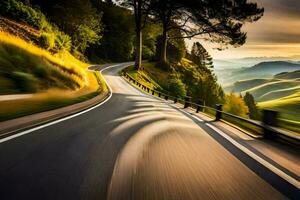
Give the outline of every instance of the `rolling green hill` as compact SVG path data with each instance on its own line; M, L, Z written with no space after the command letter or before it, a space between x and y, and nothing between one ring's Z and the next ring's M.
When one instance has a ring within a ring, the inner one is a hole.
M300 114L299 116L300 110L300 92L298 92L292 95L277 99L258 103L258 107L261 108L266 108L275 110L283 114L282 115L281 117L292 120L296 121L300 121Z
M271 81L252 88L247 90L243 90L241 94L248 92L252 94L256 100L257 101L266 101L284 97L286 92L287 96L293 94L293 90L296 93L300 86L300 81L294 80L279 80L277 81ZM271 93L276 94L278 95L267 95Z
M240 93L243 95L247 92L251 93L254 97L257 102L260 109L269 109L277 111L280 113L279 125L284 128L295 132L299 132L300 128L300 76L300 70L296 71L290 72L285 72L275 75L273 79L252 79L248 80L238 81L231 85L225 87L225 91L229 92L233 92Z
M276 79L300 79L300 70L296 70L298 71L289 72L285 72L278 74L273 77Z
M249 79L251 80L246 80L238 81L231 85L225 86L224 89L227 92L232 92L239 93L244 91L261 85L264 84L271 82L277 81L278 80L268 79Z
M258 102L273 100L295 94L295 93L299 92L300 88L300 70L296 71L286 72L275 75L273 79L254 79L238 81L233 84L224 87L225 92L231 92L244 94L247 92L251 93Z

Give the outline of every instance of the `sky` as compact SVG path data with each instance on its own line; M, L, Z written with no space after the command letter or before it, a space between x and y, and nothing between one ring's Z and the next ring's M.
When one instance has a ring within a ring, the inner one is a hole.
M214 59L228 59L248 57L287 57L296 55L300 55L300 0L250 0L258 3L258 5L265 8L264 16L257 22L245 24L243 30L247 32L247 40L246 44L238 48L230 48L223 51L214 50L215 45L201 41L200 41L208 50ZM198 39L187 40L188 46Z

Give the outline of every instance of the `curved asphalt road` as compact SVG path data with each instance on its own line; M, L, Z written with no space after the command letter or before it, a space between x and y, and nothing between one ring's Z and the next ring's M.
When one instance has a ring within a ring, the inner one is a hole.
M127 64L121 64L116 67L105 70L104 75L113 92L112 96L105 104L78 116L0 143L0 199L52 199L74 200L79 199L134 199L138 200L143 199L229 199L286 199L286 195L296 199L299 191L254 161L238 152L230 152L229 148L210 135L213 130L198 124L188 116L166 103L144 94L132 87L118 75L118 71ZM264 173L270 174L270 178L263 178Z

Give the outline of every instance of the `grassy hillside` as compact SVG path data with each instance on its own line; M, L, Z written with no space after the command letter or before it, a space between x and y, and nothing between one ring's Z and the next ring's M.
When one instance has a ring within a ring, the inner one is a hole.
M224 88L225 92L232 92L239 93L252 88L255 87L259 86L263 84L275 81L277 80L267 79L249 79L251 80L246 80L238 81L231 85L225 86Z
M171 95L180 97L189 96L195 101L199 101L200 100L206 102L207 105L214 105L217 103L223 102L224 94L222 88L218 84L210 70L206 68L201 68L188 59L183 58L178 64L171 66L171 69L167 70L164 70L154 64L156 63L143 63L143 70L138 71L132 67L126 69L127 73L149 87L158 90L168 91Z
M296 70L298 71L289 72L285 72L275 75L274 78L279 79L300 79L300 70Z
M297 93L286 97L285 97L269 101L262 102L258 104L259 108L268 108L273 109L286 114L282 114L288 119L300 121L300 114L299 116L300 110L300 92Z
M261 102L265 101L274 100L285 97L295 94L299 92L300 92L300 84L297 85L299 86L284 89L280 89L268 92L265 94L259 97L257 100Z
M300 92L299 92L292 95L285 97L269 101L258 103L258 107L261 109L269 109L277 111L280 113L280 117L279 126L295 132L300 133L300 114L299 116L300 110Z
M297 92L300 86L300 81L294 80L281 80L277 81L274 81L263 84L244 91L242 93L248 92L252 94L257 101L264 101L271 100L283 97L287 95L291 95L295 92Z
M17 37L11 35L4 32L0 32L0 81L1 83L0 94L29 93L37 92L50 89L50 88L61 89L68 89L73 90L81 88L86 85L86 73L84 69L86 65L80 62L76 63L70 59L62 59L62 54L54 56L45 50L39 48Z
M104 84L100 89L101 79L94 72L90 72L86 69L89 65L78 60L67 52L61 52L54 55L49 52L34 45L16 36L0 31L0 95L6 94L30 93L34 94L32 98L28 99L5 101L0 101L0 121L56 108L85 100L96 95L104 89Z

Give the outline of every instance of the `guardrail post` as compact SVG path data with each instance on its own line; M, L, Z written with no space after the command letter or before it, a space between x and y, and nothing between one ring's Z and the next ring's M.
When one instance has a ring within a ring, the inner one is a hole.
M168 100L168 95L165 95L165 100Z
M184 108L188 108L190 105L191 97L187 96L186 95L185 100Z
M215 121L219 121L221 119L222 113L222 106L224 105L220 104L216 104L216 114L215 118L216 116Z
M155 95L155 91L153 89L152 91L152 95Z
M277 134L269 128L267 127L270 126L277 126L278 120L278 112L270 110L263 110L263 117L262 121L264 126L263 125L264 136L265 138L272 139L276 138Z
M174 98L174 103L176 104L178 101L177 97Z
M147 87L147 92L150 93L150 89L148 88Z
M197 105L198 103L196 113L199 113L201 111L202 113L203 109L203 106L202 108L203 104L203 101L202 100L198 100Z
M159 91L158 96L159 97L161 97L161 93Z

